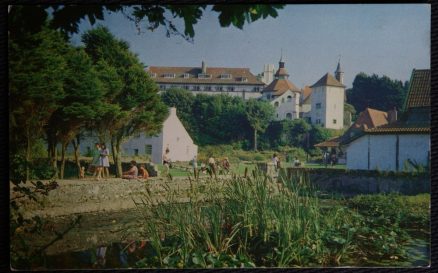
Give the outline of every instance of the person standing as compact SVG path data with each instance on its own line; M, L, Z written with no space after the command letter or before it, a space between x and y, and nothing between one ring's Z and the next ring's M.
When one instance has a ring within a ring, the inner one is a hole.
M273 164L276 171L277 171L277 170L279 166L279 159L276 153L274 153L272 159Z
M210 169L210 176L211 178L214 173L215 178L217 178L216 171L216 165L215 160L211 154L208 160L208 164Z
M169 168L171 163L170 160L169 154L170 152L169 148L166 148L165 153L163 156L163 165L165 168L167 173L169 172Z
M94 167L93 177L97 180L100 180L101 178L101 155L100 157L101 148L99 143L95 143L95 147L92 152L92 157L93 157L91 165Z
M102 177L109 178L109 151L105 144L103 142L101 145L101 152L100 150L101 159Z
M192 160L192 163L194 175L195 179L198 178L198 170L197 167L198 167L197 163L198 165L197 160L197 156L195 155Z

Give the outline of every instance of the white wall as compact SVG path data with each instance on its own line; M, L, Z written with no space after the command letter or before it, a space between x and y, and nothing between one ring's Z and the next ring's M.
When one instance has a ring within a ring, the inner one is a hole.
M270 102L274 107L276 111L274 118L277 120L283 120L287 118L287 114L289 113L292 115L292 119L296 119L299 118L299 107L300 93L288 90L280 96L270 101ZM292 97L289 101L288 97ZM278 103L278 106L275 106L276 103Z
M322 127L333 129L343 129L344 98L344 88L339 87L325 86L320 86L312 88L311 99L311 111L310 115L312 124L318 124L315 122L319 119L324 126ZM321 104L321 108L317 110L316 106L317 102ZM334 119L336 120L336 124L334 123Z
M360 169L364 170L368 169L368 145L369 143L370 161L370 170L397 171L396 160L397 154L396 149L397 135L365 135L355 140L348 145L346 149L347 169ZM412 167L408 169L404 169L405 162L409 159L423 165L427 165L430 148L430 135L422 134L403 134L399 135L398 168L399 171L413 171Z
M396 171L396 135L370 135L370 169L374 170L391 171Z
M191 91L191 93L195 95L199 94L214 95L218 95L222 94L232 96L237 96L247 100L251 98L255 98L256 99L261 97L263 93L259 92L255 92L245 91L247 92L239 91L228 91L230 92L224 91Z
M428 160L429 154L427 154L431 151L430 142L430 135L425 134L417 135L399 135L399 164L400 170L404 170L403 169L405 162L409 159L420 164L424 165L424 166L428 164Z
M188 161L192 160L195 155L197 155L197 151L198 147L192 143L194 142L189 135L176 115L176 109L171 107L171 113L169 117L163 125L163 142L162 153L164 154L165 150L169 147L169 156L172 161Z
M355 169L364 170L368 169L368 136L364 136L355 140L348 145L346 149L346 168L349 169Z

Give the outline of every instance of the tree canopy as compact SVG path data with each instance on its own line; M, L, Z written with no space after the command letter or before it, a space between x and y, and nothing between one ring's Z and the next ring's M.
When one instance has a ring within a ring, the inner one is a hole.
M40 31L39 27L45 22L50 15L52 19L50 25L52 28L60 30L67 34L78 33L79 29L79 25L82 20L88 19L91 25L95 24L96 20L104 20L106 12L120 12L124 14L127 19L134 22L139 32L145 29L152 31L160 27L165 28L167 36L178 35L189 41L193 41L195 34L194 27L198 22L206 11L210 9L217 14L220 26L225 27L232 25L240 29L247 23L255 21L261 18L274 17L278 16L277 10L282 9L284 5L275 4L273 5L249 4L245 5L235 5L215 4L211 6L205 4L191 5L167 5L163 4L135 5L128 6L119 4L111 4L107 5L89 5L85 6L77 5L54 5L12 6L9 15L9 24L12 35L22 32L23 30L35 32ZM175 20L183 20L184 29L179 28Z
M393 80L386 76L379 77L378 75L374 74L370 76L364 73L359 73L354 79L352 88L346 90L347 98L347 102L355 108L357 112L362 112L367 107L368 107L383 111L387 111L394 108L401 109L407 93L408 87L408 82L403 83L398 80Z

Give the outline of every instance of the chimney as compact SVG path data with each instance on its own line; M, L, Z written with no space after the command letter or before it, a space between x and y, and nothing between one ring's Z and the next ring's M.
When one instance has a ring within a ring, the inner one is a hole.
M395 106L393 109L387 112L388 116L388 123L391 124L397 121L397 111Z
M206 74L206 69L207 69L206 65L204 61L202 61L202 73L205 74Z

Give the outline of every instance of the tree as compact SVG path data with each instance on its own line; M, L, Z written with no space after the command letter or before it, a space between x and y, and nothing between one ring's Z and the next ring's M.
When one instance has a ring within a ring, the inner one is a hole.
M161 94L161 99L167 106L171 107L175 107L177 110L177 115L181 121L183 125L193 139L197 134L196 122L196 118L193 114L193 105L195 101L195 96L189 91L184 89L178 88L172 88L167 90Z
M64 84L65 97L59 103L58 109L53 113L49 121L47 135L50 143L56 145L59 141L61 144L61 165L59 177L64 178L65 156L66 148L69 143L74 140L81 131L96 115L103 98L102 85L94 68L91 60L82 48L72 49L65 57L67 61L67 67L65 75ZM75 159L78 170L78 177L81 168L77 151L75 146ZM52 152L51 156L53 157L53 145L48 150Z
M359 73L355 78L353 82L353 86L351 89L347 89L347 102L352 105L358 112L362 112L367 107L374 108L383 111L387 111L396 107L401 110L407 93L407 84L403 85L401 81L397 80L393 80L386 76L379 77L378 75L374 74L369 76L364 73Z
M58 103L65 97L64 88L64 74L66 70L66 63L64 56L68 48L66 41L61 36L58 32L42 27L41 31L36 33L23 33L19 40L9 39L8 47L9 69L9 102L10 108L9 112L10 136L11 134L10 142L13 154L25 150L26 165L26 179L29 179L29 164L31 160L31 150L35 141L42 136L44 127L48 122L53 112L58 108Z
M257 132L264 132L272 119L274 115L275 110L269 102L256 100L257 99L249 99L246 104L246 113L247 119L254 132L253 138L254 142L254 150L257 151Z
M14 33L19 33L24 29L37 29L48 17L49 10L52 10L51 15L51 27L58 29L67 34L78 33L80 22L86 17L93 26L97 20L103 20L105 12L123 12L126 18L134 22L140 33L143 25L148 30L152 31L161 26L165 28L167 36L174 35L178 35L189 41L193 41L195 34L193 26L201 19L204 12L210 7L204 4L198 5L139 5L125 6L118 4L113 4L109 5L89 5L85 6L75 5L46 5L24 6L12 6L8 16L10 31ZM212 11L217 13L220 25L226 27L232 25L242 30L245 23L249 23L257 20L261 18L265 19L270 16L274 18L278 16L277 10L282 9L284 5L261 5L257 4L245 5L234 5L216 4L211 6ZM174 21L175 20L184 20L184 30L179 30Z
M116 92L114 93L107 93L108 97L108 103L117 106L109 108L103 110L100 116L103 120L95 122L100 124L106 123L108 133L110 137L113 156L116 166L117 176L122 176L121 159L121 145L128 137L141 132L145 132L150 135L156 134L161 130L162 124L168 113L167 108L162 102L158 94L158 86L150 79L136 55L129 51L129 47L126 42L116 39L105 27L99 27L85 33L82 37L86 51L96 64L102 64L103 60L109 66L113 68L122 84L122 89L118 91L117 84L107 90Z
M349 127L351 124L356 118L356 110L353 105L346 103L344 103L344 125L345 127Z

